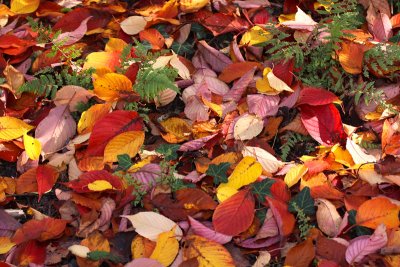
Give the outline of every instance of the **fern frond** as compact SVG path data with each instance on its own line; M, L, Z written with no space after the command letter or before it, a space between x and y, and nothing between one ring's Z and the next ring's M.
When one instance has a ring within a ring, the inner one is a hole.
M57 88L59 87L56 80L55 80L53 76L49 75L41 75L36 79L32 80L25 83L18 89L18 93L23 93L25 92L34 94L38 96L54 98Z
M290 155L297 144L302 143L313 141L313 140L310 136L306 136L295 132L288 132L282 137L285 141L285 143L280 147L281 153L281 160L286 161L289 155L289 153ZM308 151L304 151L304 153L313 151L316 149L313 147L307 147Z

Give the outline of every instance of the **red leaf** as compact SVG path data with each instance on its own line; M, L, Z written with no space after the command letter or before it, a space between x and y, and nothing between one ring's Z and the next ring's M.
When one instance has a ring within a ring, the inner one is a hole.
M322 88L320 88L305 86L305 87L301 89L298 101L297 100L297 105L307 104L313 106L326 105L332 103L336 101L339 101L339 98L334 94L333 93Z
M27 266L31 263L37 265L43 266L44 263L46 258L46 250L47 244L43 244L34 240L32 240L18 247L16 258L18 262L18 266Z
M59 219L49 218L50 217L40 220L32 219L23 224L22 227L18 229L12 239L13 243L19 244L31 240L44 241L57 238L64 232L66 225L67 221Z
M294 77L293 73L294 65L294 60L292 59L290 59L286 61L283 60L280 62L274 65L273 72L274 75L283 81L289 86L291 86Z
M54 185L58 178L59 174L55 168L49 165L39 165L36 170L36 177L38 188L38 192L39 196L38 201L40 201L41 196L46 192L52 189L53 185Z
M53 29L57 31L57 30L61 30L64 32L70 32L74 30L80 26L81 22L90 16L93 17L88 21L87 26L87 32L97 28L105 28L112 17L109 13L101 10L88 8L77 8L72 11L66 14L54 25Z
M294 215L289 212L288 209L288 205L284 202L269 197L265 197L270 207L278 225L279 231L282 236L286 236L292 233L295 225L295 219Z
M272 185L270 189L270 191L273 197L274 198L281 201L286 202L288 202L290 199L290 192L287 187L285 182L284 181L279 179L275 179L275 181Z
M330 104L326 105L316 106L305 105L301 105L300 108L301 120L307 130L312 137L321 144L330 146L346 138L346 135L344 131L339 111L335 108L334 104Z
M84 193L91 192L93 191L88 188L88 184L89 184L97 180L103 180L107 181L111 184L114 189L120 190L124 187L120 179L116 176L114 176L108 172L104 170L99 170L101 171L90 171L80 175L78 179L77 179L64 184L78 193Z
M141 131L143 128L142 120L138 113L134 111L128 111L118 110L113 112L106 115L94 125L92 133L89 140L89 144L87 150L87 156L103 156L104 149L109 141L114 137L124 132L129 131Z
M240 191L223 202L217 206L213 215L213 224L215 231L222 233L222 234L234 236L237 235L246 230L251 226L254 216L255 200L249 189Z

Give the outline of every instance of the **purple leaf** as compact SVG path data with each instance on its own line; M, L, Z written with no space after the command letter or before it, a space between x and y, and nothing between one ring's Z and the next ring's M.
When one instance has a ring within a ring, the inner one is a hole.
M209 112L209 108L205 105L203 103L196 95L191 95L193 96L188 97L184 110L186 117L193 121L208 121L209 117L208 110Z
M11 237L16 230L21 227L21 224L11 216L2 209L0 209L0 236Z
M203 237L221 244L225 244L231 241L232 237L224 234L219 233L214 230L209 228L198 221L189 216L189 218L188 216L190 222L191 228L194 232L196 234Z
M280 96L269 96L260 94L256 94L254 95L248 95L247 98L247 103L249 108L249 112L257 115L263 118L267 117L268 116L274 116L277 114L279 107Z
M42 146L42 154L48 154L53 153L61 149L66 143L69 139L75 135L76 131L76 124L70 113L67 105L61 105L54 108L49 112L48 116L41 121L37 127L35 132L35 136L40 142Z
M143 185L143 189L147 191L151 189L156 183L156 181L159 177L161 173L161 169L159 165L151 163L152 164L147 164L144 166L138 171L131 174L132 178L138 181Z
M238 243L239 246L246 248L255 249L268 247L280 241L281 240L281 236L279 235L273 237L259 240L256 238L251 238Z
M268 209L267 214L266 212L266 217L262 226L256 236L256 240L262 239L264 238L273 237L279 235L279 230L275 219L271 210L272 209Z
M223 69L229 65L233 62L225 55L221 52L210 46L204 41L199 41L198 46L198 48L201 54L207 63L210 64L213 69L218 72L222 72Z
M388 240L386 232L386 227L383 223L376 228L374 233L370 236L360 236L350 241L350 245L348 247L346 251L346 261L350 264L356 263L361 261L367 255L374 253L386 245Z

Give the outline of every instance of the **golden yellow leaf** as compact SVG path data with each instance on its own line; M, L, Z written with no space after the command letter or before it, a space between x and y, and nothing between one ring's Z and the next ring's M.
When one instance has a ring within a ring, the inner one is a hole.
M308 168L302 164L294 166L291 168L289 170L286 174L284 180L288 187L291 187L297 183L305 174L308 170Z
M334 146L333 146L331 150L333 153L335 157L335 161L348 167L352 166L355 164L351 155L348 150L347 150L343 148L338 144Z
M28 157L32 160L38 160L41 152L41 144L39 140L30 136L25 133L23 138L24 148L25 146L25 151Z
M94 231L90 236L86 238L81 241L80 245L88 247L90 251L101 251L110 252L110 245L108 241L99 231ZM95 261L88 259L77 257L77 262L80 267L96 267L100 266L101 262L99 261Z
M148 164L157 157L155 156L149 156L144 159L132 165L127 171L128 172L133 173L138 171L144 166Z
M180 0L180 9L185 13L192 13L196 12L204 7L210 3L210 0Z
M145 135L143 131L129 131L120 134L111 139L105 148L104 153L104 162L114 162L118 161L117 157L118 155L127 154L131 157L134 157L138 152L140 148L144 142Z
M152 259L154 259L158 261L164 266L169 266L174 260L179 250L179 243L175 236L175 227L170 230L171 231L161 233L158 237L156 245L150 257Z
M117 38L110 38L105 47L105 51L107 52L111 52L116 51L121 52L127 45L127 43L121 39Z
M113 187L110 182L109 182L105 180L96 180L86 186L92 191L103 191L111 189L113 189Z
M263 78L261 79L256 80L256 87L259 92L272 95L276 95L277 93L271 86L269 83L267 76L268 73L273 71L272 70L272 69L268 67L263 70Z
M5 117L0 117L0 140L10 141L11 140L18 138L22 136L29 131L35 127L32 126L27 124L21 120L13 117L3 116Z
M149 258L153 252L155 247L156 247L156 242L150 240L146 238L139 235L138 235L132 240L131 247L131 251L133 259L142 258Z
M132 91L132 83L125 75L114 73L107 73L96 77L93 83L94 87L94 92L97 96L103 100L108 101L113 101L117 100L120 96L120 91Z
M217 189L217 197L219 202L221 203L232 196L238 192L238 190L234 188L224 185L221 184Z
M236 163L241 157L241 154L234 152L230 152L219 155L211 160L210 164L214 164L217 165L221 163L226 162L230 163L232 165Z
M233 188L238 189L244 186L255 182L262 172L262 166L254 157L246 156L240 161L228 179L228 183L221 184L221 185Z
M245 33L243 35L240 42L240 45L255 45L263 43L269 41L273 36L267 31L261 27L259 26L254 26L249 30Z
M111 104L107 103L103 104L96 104L92 106L87 110L83 112L77 126L77 130L79 134L83 134L91 132L95 123L104 116L109 113L109 112L111 108Z
M180 118L175 117L171 117L159 123L163 126L165 132L161 134L164 140L165 140L169 143L179 143L184 141L189 140L191 133L191 128L189 124L184 120Z
M220 117L222 117L223 113L222 106L214 103L210 101L209 102L206 98L202 98L203 103L207 106L213 111Z
M39 6L40 2L40 0L12 0L11 2L10 9L11 11L16 13L17 14L27 14L36 11Z
M234 267L235 265L231 255L225 247L218 243L207 239L203 237L195 235L191 235L186 238L187 245L183 250L183 256L184 260L188 260L194 258L196 258L198 262L198 267L207 267L211 266L216 267Z
M16 244L12 242L10 238L8 237L0 237L0 254L4 254L10 251Z

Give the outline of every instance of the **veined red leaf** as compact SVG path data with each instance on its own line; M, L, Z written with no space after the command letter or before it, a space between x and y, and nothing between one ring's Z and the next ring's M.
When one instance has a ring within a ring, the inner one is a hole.
M305 86L305 87L301 89L298 101L297 100L297 105L307 104L313 106L326 105L332 103L336 101L339 101L339 98L334 94L333 93L322 88L311 87L309 86Z
M51 190L58 178L59 174L57 170L53 167L49 165L39 165L36 170L36 177L38 190L39 198L38 200L40 201L41 196L46 192L50 190Z
M64 32L72 32L80 26L81 22L91 16L92 18L88 21L87 26L87 31L93 30L97 28L105 28L112 17L109 13L100 9L94 9L85 7L83 8L79 7L67 13L61 18L56 23L53 28L55 30L61 30Z
M213 224L216 231L221 233L227 235L235 236L248 229L251 225L254 217L255 200L249 189L245 189L240 191L223 202L217 206L214 212L213 217Z
M96 122L93 128L92 133L89 140L89 145L87 149L87 154L90 156L103 156L104 150L109 141L116 136L124 132L131 131L141 131L143 128L142 120L138 113L134 111L117 110L104 116L103 118Z
M333 104L328 104L326 105L316 106L304 105L300 105L301 119L305 127L311 136L317 141L321 144L329 146L334 144L342 140L346 137L339 112Z

